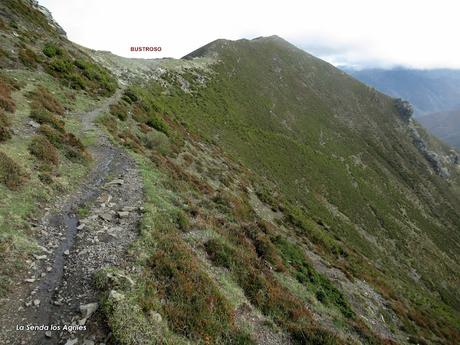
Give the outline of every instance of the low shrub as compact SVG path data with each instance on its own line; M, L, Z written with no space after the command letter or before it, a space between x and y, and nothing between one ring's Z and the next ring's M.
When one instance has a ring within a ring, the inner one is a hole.
M167 153L170 149L170 142L168 138L164 133L154 130L150 130L150 131L142 135L141 136L141 141L143 145L147 148L152 150L156 150L163 154Z
M150 266L153 274L158 282L157 292L165 301L162 305L163 313L167 318L170 326L173 330L194 340L201 340L209 344L228 344L228 334L238 332L234 327L234 315L231 307L221 294L214 281L209 278L202 270L192 252L177 235L167 235L159 240L157 252L150 258Z
M159 114L153 113L154 114L150 114L148 119L146 123L149 126L167 135L169 134L168 126L164 120Z
M54 43L51 42L47 42L42 50L43 54L50 58L63 55L63 50L59 46Z
M123 101L118 102L118 103L110 105L110 113L114 116L115 116L122 121L124 121L128 118L128 114L129 110L128 105Z
M10 128L10 122L8 118L2 109L0 109L0 142L5 141L11 138L11 132L9 126Z
M30 114L30 117L40 124L46 124L63 133L64 133L65 129L64 130L65 122L55 115L54 115L47 110L38 106L34 106L36 105L32 104L32 108L33 108Z
M120 133L118 133L118 136L125 146L129 147L130 148L139 153L143 152L143 147L140 140L137 135L136 135L128 128L129 129L125 129Z
M27 48L22 48L24 49L20 49L18 55L19 59L24 66L32 69L36 69L39 63L41 62L40 59L31 49Z
M104 68L85 59L74 59L66 54L58 54L47 60L46 67L46 71L51 75L59 79L68 86L75 89L81 89L87 91L95 96L109 96L114 92L118 85L116 81L107 69Z
M29 150L31 154L35 156L37 159L46 164L50 164L57 165L59 161L59 155L57 150L48 140L45 136L41 135L37 135L32 138L32 142L29 146Z
M5 22L0 18L0 30L5 31L7 30L7 26Z
M218 266L227 268L228 269L232 268L234 263L233 260L233 256L236 255L235 251L230 247L220 240L214 239L210 239L205 243L205 247L206 251L210 258L212 262Z
M38 177L42 183L50 185L51 184L54 182L52 175L50 172L49 172L46 171L39 174Z
M57 148L63 150L65 156L69 159L73 161L83 162L89 160L90 157L81 141L71 133L61 132L52 127L47 124L42 124L44 125L40 126L39 132L48 139L49 142Z
M327 254L332 254L336 258L342 257L346 257L347 253L343 247L329 234L323 229L314 222L310 220L300 208L290 206L292 207L287 207L285 220L289 223L297 227L303 231L311 240L315 244Z
M276 247L271 241L270 237L262 231L262 229L258 226L256 227L247 227L246 232L249 237L252 241L257 252L258 256L262 258L271 264L272 264L275 269L279 271L285 270L282 258L280 256L279 251Z
M149 116L145 109L138 104L133 104L132 107L132 116L134 120L142 124L144 124L149 120Z
M256 257L255 251L247 247L248 242L242 238L243 234L241 233L235 236L237 247L233 247L219 239L211 239L205 243L205 248L210 258L216 265L228 268L234 275L236 280L243 290L248 299L266 315L270 317L278 324L292 335L307 333L307 329L311 328L313 319L311 314L300 299L288 291L280 285L270 272L266 271ZM298 344L306 344L309 342L301 342L299 339Z
M0 108L8 112L15 112L16 108L16 105L14 101L11 96L12 89L12 85L8 83L5 79L1 78L0 79Z
M279 248L286 266L291 266L293 275L297 279L299 283L306 285L315 292L317 299L321 302L327 304L331 304L338 308L345 317L352 318L354 314L349 305L340 291L325 277L316 271L311 265L302 250L302 249L293 243L276 236L275 245Z
M116 135L118 131L118 126L116 121L113 121L113 119L110 115L106 114L97 118L97 122L103 125L112 135Z
M130 104L138 101L138 97L133 89L129 88L124 91L123 98L126 102L130 103Z
M63 146L64 142L64 134L60 131L57 130L53 127L46 123L45 123L40 126L39 130L40 134L44 135L55 147L60 148Z
M99 95L107 96L113 93L117 87L117 83L115 79L111 76L109 71L102 67L87 60L82 59L78 59L74 61L74 65L78 68L80 73L88 80L92 83L88 86L92 89L96 90Z
M22 86L26 85L25 84L25 82L19 82L19 81L4 74L0 73L0 85L6 85L11 91L14 90L20 90Z
M35 90L31 92L29 96L35 102L39 104L44 108L50 112L56 114L63 115L65 110L63 106L60 102L46 87L42 86L38 86ZM37 108L37 105L34 106Z
M190 222L188 217L186 213L179 209L176 215L176 224L178 229L184 232L188 231L190 227Z
M20 165L18 164L4 152L0 151L0 182L8 188L12 190L17 190L24 184L27 179L27 177Z

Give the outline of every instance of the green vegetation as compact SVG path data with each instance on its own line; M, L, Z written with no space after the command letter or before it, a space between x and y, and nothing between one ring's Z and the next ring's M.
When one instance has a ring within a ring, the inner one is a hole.
M65 54L60 55L58 54L47 60L46 63L46 69L48 73L57 78L70 87L75 89L87 91L95 95L102 96L107 96L112 94L115 90L117 86L117 83L107 70L100 66L95 64L84 58L75 59Z
M235 343L234 339L237 332L233 329L233 313L229 304L222 295L215 284L199 266L191 251L176 235L166 235L160 238L159 249L150 259L152 273L157 281L157 292L160 298L164 298L167 302L162 308L162 314L166 316L173 330L189 338L197 340L201 339L209 343L225 343L230 344Z
M276 209L281 201L285 219L280 223L295 232L297 237L312 242L317 250L345 272L348 277L367 280L388 299L421 310L428 309L441 323L433 328L417 321L411 332L419 332L421 337L432 339L445 328L457 333L459 316L456 311L460 298L456 288L459 268L455 261L460 235L457 230L460 217L458 193L440 178L432 175L424 157L415 148L410 137L397 129L403 122L393 100L366 87L337 70L277 38L250 41L214 42L197 54L219 53L219 62L212 65L211 72L190 70L164 73L162 81L147 83L142 91L150 94L152 105L178 122L186 124L189 130L202 136L276 186L277 201L269 206ZM332 304L341 304L340 297L323 285L315 296ZM411 276L413 268L424 278L415 285ZM190 84L188 92L182 88L181 78L186 78ZM349 315L348 307L342 306L342 313ZM414 325L404 313L401 318ZM377 261L384 270L375 269ZM428 301L429 307L418 307ZM198 82L200 75L207 83ZM416 244L424 242L423 249Z
M31 27L32 30L43 30L46 34L54 36L56 35L52 29L46 17L40 11L36 9L31 7L29 3L19 0L6 0L2 2L7 8L9 13L14 14L18 20L19 19ZM18 27L14 23L10 22L10 25Z
M128 117L128 107L126 103L122 101L118 103L110 105L110 110L111 114L115 116L120 120L125 121Z
M111 114L124 121L128 118L128 114L131 113L134 120L141 124L145 124L149 127L154 129L167 135L169 134L168 125L161 114L161 110L156 105L154 100L149 93L142 90L142 88L133 86L126 90L121 101L115 104L110 107Z
M31 153L41 160L55 164L58 162L58 154L56 149L61 149L66 157L72 161L84 163L90 159L89 155L80 140L73 134L66 131L65 126L65 122L60 115L64 114L64 108L58 100L43 86L39 86L36 90L32 91L29 96L32 100L31 106L32 110L30 116L34 120L41 124L39 131L41 135L36 137L31 146Z
M59 160L59 155L57 149L43 136L39 135L32 138L32 141L29 148L30 152L39 160L43 163L48 165L49 164L57 165Z
M137 282L135 286L117 281L107 284L106 273L100 272L97 284L105 294L103 307L114 333L122 344L138 344L141 337L144 343L181 343L182 339L189 339L198 343L248 345L254 343L250 336L236 326L233 311L229 302L205 270L203 265L188 245L182 240L181 234L186 228L189 221L185 213L178 212L174 195L163 186L169 179L144 158L136 156L143 172L146 191L145 211L141 229L141 236L132 251L138 254L139 263L143 269L142 273L133 279ZM139 320L127 332L119 320ZM122 301L116 301L108 295L113 288L124 296ZM143 316L161 314L160 318ZM120 316L120 307L126 313ZM118 276L126 276L126 273L118 273ZM124 301L129 300L129 309ZM150 330L144 333L144 329Z
M23 65L29 68L33 69L37 68L38 65L40 61L38 57L33 51L28 48L24 48L19 50L18 56Z
M23 170L18 163L17 163L10 157L4 153L5 152L0 151L0 179L1 183L7 187L12 190L17 190L20 186L24 184L26 180L26 176Z
M197 70L167 71L161 81L129 86L113 115L121 120L101 119L109 131L127 146L148 155L153 151L158 166L165 165L176 182L171 182L176 193L184 182L211 200L206 201L213 211L224 215L223 220L206 215L212 231L218 231L221 237L210 239L202 244L214 265L228 269L250 302L295 338L298 330L311 335L308 314L292 308L307 296L340 320L368 343L381 342L358 318L341 291L324 276L315 271L302 252L308 243L350 280L365 280L386 298L402 321L401 331L417 334L418 339L451 338L456 331L458 316L453 308L457 299L453 282L448 279L457 271L451 258L447 264L442 258L457 251L445 238L457 238L456 225L458 196L448 189L446 183L430 174L423 158L413 146L409 137L396 131L401 122L394 101L367 88L321 62L276 39L230 43L231 49L220 48L218 42L207 49L218 49L220 61L212 66L212 71ZM193 172L156 155L169 155L156 149L158 145L149 143L149 115L153 112L167 122L168 136L176 142L184 134L183 124L193 134L219 146L223 151L253 170L258 177L253 179L258 197L281 216L270 231L259 224L244 198L222 190L214 192L208 180L225 181L225 186L232 186L231 180L206 171L214 171L204 159L187 160ZM294 277L299 285L286 292L273 274L264 270L267 263L277 272ZM410 267L420 272L431 272L438 278L423 279L423 285L413 284ZM419 261L409 260L419 239L431 244L416 253ZM286 241L276 227L286 228L293 237L293 241ZM428 309L440 321L435 324L427 323L425 315ZM418 182L429 185L430 198L420 188ZM266 57L274 54L279 58L273 67ZM441 299L434 298L427 290L442 292ZM443 202L437 205L428 200L432 197ZM182 79L189 81L188 90L184 90ZM292 312L301 315L298 320L292 320ZM280 87L278 82L280 73L285 83ZM428 206L422 209L413 200ZM424 232L413 232L414 226ZM440 224L439 213L445 216ZM442 287L440 280L451 287Z
M32 108L36 108L43 107L48 111L59 115L63 115L65 110L61 103L59 101L46 87L40 85L40 86L30 93L30 99L34 102L39 104L32 105Z
M9 112L0 109L1 128L6 130L8 134L0 144L0 256L2 263L0 270L0 297L5 296L14 284L18 274L24 271L26 262L36 250L35 233L31 230L30 219L40 215L43 207L63 192L72 190L88 170L87 161L89 157L80 141L66 129L69 119L60 114L64 113L63 102L70 108L87 106L90 102L90 97L78 94L75 98L50 76L29 70L15 71L0 73L0 88ZM42 124L40 128L32 130L29 126L29 115Z
M4 75L0 74L0 109L3 109L4 111L14 113L16 109L16 105L11 95L12 91L18 87L17 83L14 83L11 79L4 76Z
M295 277L300 283L306 285L313 290L317 299L322 303L331 304L337 307L345 317L350 318L354 316L354 314L344 297L325 277L315 271L309 263L300 248L286 240L278 236L275 240L275 245L280 249L285 265L291 266Z
M42 52L49 58L52 58L56 56L62 56L64 53L63 49L56 44L51 42L47 42L43 48Z
M452 178L448 182L435 175L406 132L409 110L402 104L376 92L276 37L234 42L216 41L192 54L189 61L161 61L162 72L157 79L138 79L126 88L121 99L97 119L116 143L126 147L137 160L145 183L145 202L139 237L130 250L135 270L103 269L96 276L103 311L116 342L123 344L254 344L260 332L279 334L297 344L392 344L398 342L455 344L459 342L460 306L458 263L459 175L451 166ZM38 11L29 11L23 1L1 2L0 9L13 15L0 23L7 30L1 38L0 65L8 67L0 76L0 261L0 297L4 296L21 267L34 250L35 241L29 218L62 190L70 190L85 173L90 158L83 143L94 143L94 132L81 139L81 128L76 113L86 110L99 98L113 95L118 85L113 75L82 50L58 34ZM77 210L82 218L88 215L89 205ZM392 332L395 341L380 337ZM4 73L24 81L24 85Z
M10 126L10 122L8 118L4 112L3 109L0 109L0 142L5 141L11 138L11 132L9 128Z

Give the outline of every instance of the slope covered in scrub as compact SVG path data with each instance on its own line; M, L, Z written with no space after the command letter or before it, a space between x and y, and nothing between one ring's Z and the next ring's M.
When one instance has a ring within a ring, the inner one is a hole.
M275 36L239 41L216 40L181 59L142 60L121 58L106 52L95 52L72 43L44 9L29 0L7 0L0 3L0 269L0 341L49 343L184 344L455 344L460 343L460 265L460 178L458 153L431 137L411 117L410 106L371 89L339 70ZM64 322L86 324L87 330L72 333L54 332L20 333L10 326L25 320L29 323Z
M459 298L458 291L458 223L459 219L458 166L448 149L427 136L413 120L401 115L396 101L367 87L326 63L307 54L277 37L230 41L217 40L184 58L198 64L204 59L214 60L207 68L166 69L157 78L130 90L142 97L125 109L126 113L137 114L136 109L144 104L167 122L179 123L211 145L215 145L266 182L251 187L262 201L283 215L274 224L275 229L282 224L291 226L291 234L312 243L316 252L351 278L366 281L387 300L385 304L401 318L400 330L417 333L420 339L447 339L457 332ZM414 131L430 145L435 146L450 178L440 177L414 137ZM214 242L211 247L229 257L241 256ZM218 264L230 269L234 265L217 256ZM136 147L136 140L128 137L127 141ZM141 131L145 122L137 118ZM386 319L382 311L380 319Z

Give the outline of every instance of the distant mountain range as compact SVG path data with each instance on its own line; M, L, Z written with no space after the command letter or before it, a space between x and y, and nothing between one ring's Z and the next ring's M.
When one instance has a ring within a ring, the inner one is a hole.
M407 100L412 103L418 116L430 113L460 109L460 70L442 69L424 70L396 68L398 69L370 69L356 70L348 68L341 68L359 80L393 97L400 97Z
M425 116L419 118L418 121L427 129L432 133L447 143L460 149L460 110L454 110L456 111L451 111L436 113L432 113Z
M393 97L399 97L409 101L414 107L415 115L422 124L434 134L447 143L460 148L460 70L444 69L423 70L399 68L390 70L382 69L371 69L357 70L346 67L342 69L359 80Z

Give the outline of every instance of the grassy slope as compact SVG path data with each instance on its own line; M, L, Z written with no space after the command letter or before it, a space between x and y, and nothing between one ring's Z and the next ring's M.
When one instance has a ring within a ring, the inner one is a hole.
M1 123L2 131L10 133L0 139L0 153L2 157L0 164L0 256L2 263L0 270L0 295L4 296L8 292L18 275L22 274L33 253L40 253L36 239L40 237L40 229L34 225L42 210L60 195L73 190L89 170L90 162L84 146L92 141L91 134L83 134L80 129L80 120L67 112L86 112L96 104L98 97L108 95L114 91L116 82L107 71L92 63L90 58L49 25L47 18L39 11L26 2L18 0L7 0L0 3L0 111L7 120ZM59 63L64 63L67 69L52 69ZM32 120L36 121L35 128L29 124ZM50 47L57 55L49 54ZM78 67L77 61L85 63Z
M272 200L275 209L281 201L288 219L304 232L303 236L312 239L323 253L351 274L364 278L378 287L396 308L402 304L404 308L398 310L409 322L407 327L426 328L422 333L425 337L448 337L449 332L457 333L458 315L455 311L459 304L458 286L459 216L457 189L432 173L427 163L412 144L405 125L399 118L390 99L360 84L329 65L306 54L276 38L251 41L217 41L197 54L217 52L220 63L215 64L210 73L205 73L205 87L200 81L203 74L192 70L182 72L179 78L174 71L161 76L169 85L166 89L158 83L151 83L148 92L158 112L183 122L210 141L218 144L235 158L271 181L280 193L278 200ZM434 324L427 324L428 315L436 315ZM370 267L363 261L361 255L370 259ZM190 84L184 87L184 78Z
M233 162L215 147L190 136L175 122L167 124L169 136L162 144L151 145L151 138L163 137L161 133L132 119L118 119L116 113L110 115L111 121L102 120L117 141L134 150L144 178L146 194L145 212L141 226L141 235L131 252L137 259L138 270L134 272L99 272L98 284L102 291L104 309L116 337L123 344L180 342L183 337L198 343L223 344L253 344L260 331L255 325L241 318L242 310L251 309L251 317L261 317L272 332L287 332L298 343L336 344L349 343L351 339L363 337L378 344L380 339L361 323L340 292L323 276L315 271L303 253L302 245L286 238L271 221L265 222L250 204L250 190L254 188L250 180L250 173ZM335 323L336 329L323 328L323 323L314 321L312 312ZM124 276L129 276L135 284L119 284ZM125 296L117 301L113 296L112 289ZM146 96L139 91L137 95L144 100ZM303 307L305 301L310 307Z
M330 344L355 342L386 343L358 316L345 296L350 291L341 291L315 268L304 253L312 249L359 284L358 278L367 280L379 290L403 322L387 321L401 343L408 334L411 342L455 343L458 338L458 276L458 186L431 175L429 167L411 143L405 126L396 115L392 101L277 38L250 41L217 41L195 55L218 53L220 62L202 70L192 63L173 62L158 82L134 86L130 95L101 120L117 141L134 151L144 176L147 197L140 238L131 252L139 260L131 282L126 272L100 272L97 282L103 292L103 306L115 336L123 344L160 343L206 343L253 344L262 327L241 316L250 308L250 319L262 318L264 327L300 343ZM25 82L25 86L12 95L19 109L6 113L16 130L28 119L30 91L43 84L70 110L82 110L98 96L110 94L116 85L105 69L93 63L88 55L52 30L43 17L23 6L23 2L10 0L2 3L1 39L0 62L10 76ZM29 176L21 190L15 192L1 186L2 199L12 201L3 207L1 253L8 260L2 271L5 277L34 250L34 231L29 222L38 200L49 200L63 188L70 190L76 173L80 177L88 167L66 157L66 143L55 143L59 164L49 179L40 179L42 163L30 154L30 138L14 135L0 146ZM273 212L280 217L265 219L250 202L256 193L269 214ZM79 133L78 120L64 116L65 131ZM49 126L60 124L48 116Z

